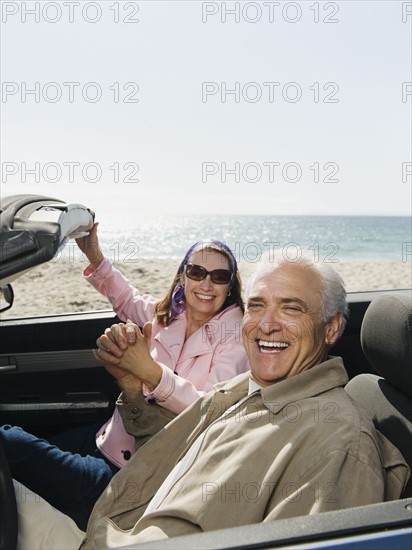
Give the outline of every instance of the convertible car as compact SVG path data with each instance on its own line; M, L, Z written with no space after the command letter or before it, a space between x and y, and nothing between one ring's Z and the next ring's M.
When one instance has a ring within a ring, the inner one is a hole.
M0 422L23 426L27 430L46 437L53 433L88 423L106 420L112 413L118 389L112 378L96 360L91 352L97 336L118 319L112 311L89 312L27 318L9 318L1 321L0 378ZM350 379L347 390L368 412L377 426L401 451L412 469L412 289L349 293L350 319L344 334L334 349L334 354L343 357ZM181 537L140 546L145 548L180 549L325 548L412 549L412 486L410 482L401 500L261 524L247 525L240 528L218 530L194 536ZM69 205L52 198L25 195L6 198L1 203L0 277L3 309L12 307L13 293L10 283L27 270L52 258L67 238L83 234L93 225L93 213L82 205ZM0 448L0 548L10 550L16 547L17 535L16 505L6 458Z

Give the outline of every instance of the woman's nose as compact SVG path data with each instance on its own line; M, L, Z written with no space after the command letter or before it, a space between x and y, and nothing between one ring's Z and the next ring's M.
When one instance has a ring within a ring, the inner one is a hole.
M207 289L211 289L212 287L212 283L210 274L208 274L201 282L201 288Z

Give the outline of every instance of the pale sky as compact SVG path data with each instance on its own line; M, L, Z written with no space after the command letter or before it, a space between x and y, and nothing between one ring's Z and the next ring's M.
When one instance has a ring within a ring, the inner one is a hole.
M92 207L101 219L118 211L127 216L170 213L273 214L345 214L411 215L411 109L412 101L411 48L412 2L385 1L279 2L118 1L114 0L41 2L2 1L1 58L2 65L1 134L2 195L21 193L45 194Z

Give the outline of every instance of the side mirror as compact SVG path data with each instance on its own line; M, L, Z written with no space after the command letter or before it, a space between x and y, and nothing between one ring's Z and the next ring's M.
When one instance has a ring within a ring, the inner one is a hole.
M11 284L6 284L8 285L1 286L0 289L0 312L6 311L12 307L14 300L14 294Z

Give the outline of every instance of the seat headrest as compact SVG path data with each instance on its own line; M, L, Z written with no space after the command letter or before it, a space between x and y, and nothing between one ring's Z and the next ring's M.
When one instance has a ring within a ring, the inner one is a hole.
M408 293L393 295L383 295L372 301L367 310L364 317L361 330L361 345L366 358L379 375L386 379L389 383L400 391L412 397L412 296Z

